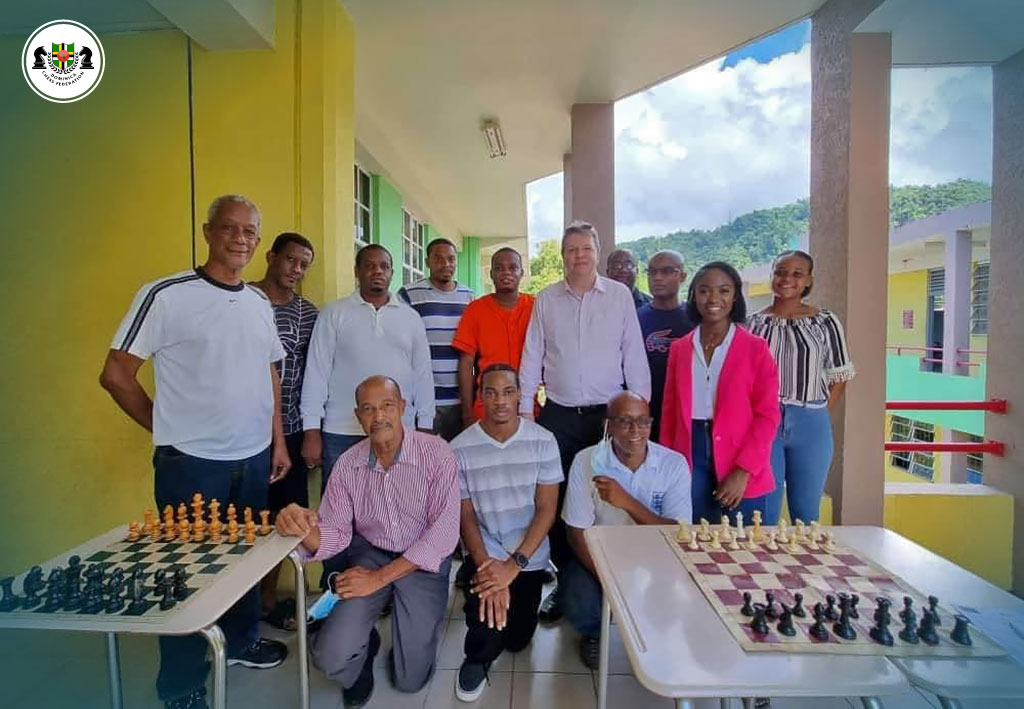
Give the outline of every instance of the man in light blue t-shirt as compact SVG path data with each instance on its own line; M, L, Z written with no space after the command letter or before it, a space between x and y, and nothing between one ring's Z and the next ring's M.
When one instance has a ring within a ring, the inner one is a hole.
M584 530L595 525L652 524L675 524L680 518L689 522L691 514L691 480L688 464L682 455L649 440L652 420L648 404L644 398L632 392L625 391L612 398L607 407L607 437L598 444L582 450L577 454L571 467L562 516L567 526L568 540L575 555L562 573L563 602L566 615L575 629L581 634L580 658L588 668L596 669L598 664L600 619L602 596L593 561L584 540Z
M468 630L465 640L465 658L456 680L456 695L463 702L477 699L484 689L487 669L503 650L518 652L528 645L537 626L539 604L550 552L547 536L556 516L559 485L563 479L558 446L554 436L541 426L518 415L520 391L517 373L511 365L500 363L485 368L481 376L481 395L485 416L454 439L451 445L458 459L461 501L461 535L471 582L465 592L465 613Z

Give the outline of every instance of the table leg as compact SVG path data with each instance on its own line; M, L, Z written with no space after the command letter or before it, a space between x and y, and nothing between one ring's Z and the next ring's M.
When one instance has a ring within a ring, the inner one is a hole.
M756 699L752 697L745 697L741 699L743 709L755 709L756 703Z
M942 696L941 695L937 697L942 708L943 709L961 709L962 705L958 699L950 697Z
M610 605L606 594L602 594L601 628L599 654L598 691L598 709L606 709L607 703L607 690L610 635Z
M676 709L695 709L695 705L693 700L684 698L675 698L675 705Z
M308 646L306 619L306 587L303 561L297 550L293 550L288 556L294 567L295 573L296 605L297 646L296 650L299 669L299 692L301 709L309 709L310 703L308 657L307 645Z
M875 697L861 697L861 701L864 709L883 709L883 703L879 698Z
M116 633L108 632L106 637L110 702L112 709L122 709L123 703L120 670L118 641Z
M226 639L218 625L214 624L199 631L205 637L209 644L212 652L213 666L213 688L212 705L213 709L226 709Z
M720 698L720 709L729 709L730 705L730 700L727 698Z

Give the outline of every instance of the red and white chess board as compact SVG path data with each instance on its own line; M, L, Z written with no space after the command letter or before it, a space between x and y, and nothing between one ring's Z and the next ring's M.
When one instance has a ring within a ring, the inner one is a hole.
M964 646L951 641L950 634L954 624L953 614L939 605L939 643L935 646L908 643L897 637L904 624L899 618L904 596L911 596L919 621L928 599L901 579L865 558L857 552L837 544L829 552L820 546L816 551L801 543L799 551L791 551L781 544L777 550L769 550L762 541L755 550L710 549L710 542L697 542L699 550L689 550L689 541L679 541L674 527L663 531L665 538L733 636L745 651L762 651L899 656L973 657L1005 655L1005 651L973 627L969 630L974 645ZM792 617L797 634L787 637L776 629L777 620L769 620L769 633L758 636L750 627L751 618L741 614L744 592L751 592L754 603L765 603L765 590L775 593L775 602L793 606L795 593L801 593L806 614L804 618ZM855 594L860 598L858 606L859 618L851 621L857 635L852 641L841 638L832 631L833 620L824 621L830 635L824 641L813 637L809 631L814 622L812 611L816 602L826 606L826 595ZM869 636L877 601L880 597L891 600L893 646L883 646ZM765 535L775 528L761 527Z

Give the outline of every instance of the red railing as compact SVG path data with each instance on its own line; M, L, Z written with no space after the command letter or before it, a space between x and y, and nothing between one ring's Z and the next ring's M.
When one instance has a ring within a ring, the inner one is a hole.
M961 442L885 441L884 450L891 452L942 452L966 454L971 453L986 453L1002 457L1005 453L1005 445L1002 441L989 440L981 442ZM888 401L885 406L887 410L921 410L986 411L996 414L1007 414L1008 404L1006 400L995 398L987 401Z
M901 355L903 351L912 352L924 352L926 356L930 352L942 352L944 348L940 347L910 346L897 345L887 345L886 350L894 350L897 356ZM955 352L959 355L972 355L987 356L987 350L974 350L963 348L957 348ZM975 367L980 366L980 363L967 360L958 360L955 361L956 366ZM922 356L919 361L923 362L940 364L944 361L940 358Z

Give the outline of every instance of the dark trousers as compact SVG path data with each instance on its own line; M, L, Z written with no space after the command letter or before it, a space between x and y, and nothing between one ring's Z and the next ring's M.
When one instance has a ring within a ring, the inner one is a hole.
M250 458L236 461L217 461L193 457L170 446L156 447L153 459L155 475L154 488L158 516L167 504L175 508L182 502L189 504L194 493L199 492L207 502L216 497L224 510L233 502L240 516L245 507L253 507L254 514L266 506L270 471L270 448ZM207 643L200 634L186 636L160 636L160 666L157 682L157 694L162 701L170 701L188 694L204 685L210 667L206 661ZM217 622L226 636L228 656L235 655L258 638L258 623L261 612L259 587L256 583Z
M274 519L278 511L293 503L309 508L308 471L301 455L301 449L304 433L300 431L295 433L289 434L285 437L286 445L291 462L291 467L287 475L282 479L269 485L268 492L268 506Z
M538 612L545 575L543 571L524 571L519 574L509 587L510 599L506 626L501 630L489 628L486 621L479 621L480 602L477 595L470 593L468 588L463 591L465 598L465 616L468 629L464 644L466 660L472 663L489 664L496 660L503 650L518 652L524 649L531 641L538 623ZM470 568L470 578L476 571L473 561L467 558L465 562Z
M580 450L596 444L601 440L603 434L606 409L604 405L585 407L568 407L560 405L548 399L539 416L537 422L553 434L558 446L565 480L559 485L558 508L555 521L549 533L551 558L558 569L562 569L573 555L568 543L565 525L561 515L569 472L574 458Z
M575 630L585 637L598 637L600 633L603 593L600 581L574 557L569 563L563 573L560 582L560 596L565 615Z
M462 423L462 412L460 403L455 405L437 406L434 422L434 429L435 433L447 442L451 441L462 432L463 428Z
M724 514L735 525L737 512L742 512L745 520L749 523L756 509L765 514L768 495L752 498L744 498L735 509L725 510L714 496L718 483L713 456L713 450L711 436L711 425L710 421L694 420L692 424L692 522L697 523L703 518L714 524L720 522Z
M343 600L336 605L311 641L311 653L315 664L333 681L349 689L358 677L366 658L371 630L388 601L393 599L393 611L391 623L393 680L396 688L403 692L417 692L428 682L434 670L437 648L444 626L451 562L450 557L441 564L438 574L419 569L368 596ZM359 535L354 535L348 550L351 564L373 570L386 566L401 554L376 548Z

